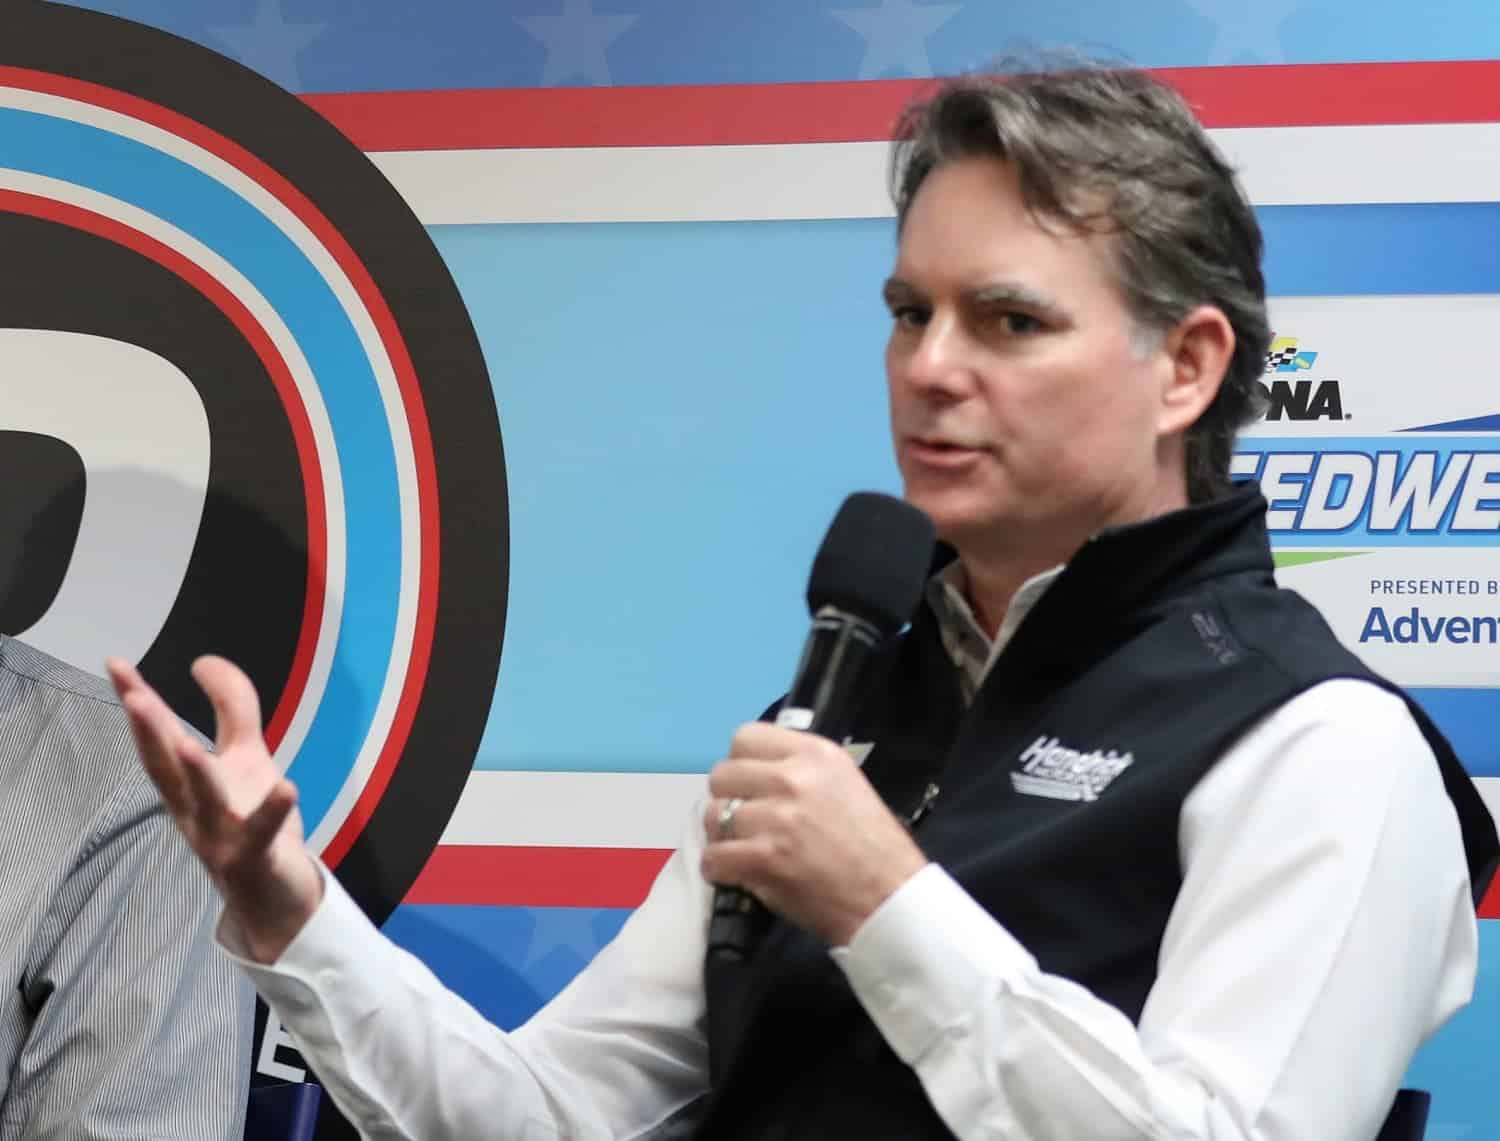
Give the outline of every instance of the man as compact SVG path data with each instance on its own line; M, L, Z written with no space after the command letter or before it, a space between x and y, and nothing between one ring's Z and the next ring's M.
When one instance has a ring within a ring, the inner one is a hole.
M0 878L0 958L8 982L0 1008L0 1140L50 1139L238 1141L243 1129L253 1011L253 994L212 946L213 892L137 762L128 723L110 686L12 638L0 637L0 793L5 803L5 873Z
M905 119L896 159L899 256L884 292L894 320L886 356L892 431L907 498L931 516L953 552L863 710L855 737L875 743L863 771L830 741L760 723L742 728L710 778L710 800L623 933L551 1004L511 1036L491 1027L372 930L303 849L292 789L269 764L249 683L221 659L194 668L220 718L219 756L210 760L127 666L112 665L148 767L227 901L222 936L367 1137L639 1138L696 1129L700 1137L1362 1139L1375 1135L1415 1047L1470 996L1477 954L1473 899L1495 864L1495 830L1445 742L1416 709L1347 653L1306 603L1274 585L1259 493L1226 478L1235 430L1249 417L1268 340L1257 224L1231 174L1176 95L1140 73L1087 70L953 83ZM704 963L710 883L744 886L781 918L748 964Z

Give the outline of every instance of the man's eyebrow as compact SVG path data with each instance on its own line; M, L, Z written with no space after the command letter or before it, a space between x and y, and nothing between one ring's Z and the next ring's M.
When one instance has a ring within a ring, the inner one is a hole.
M990 305L999 303L1013 304L1029 310L1045 314L1061 315L1064 307L1049 296L1021 283L1010 281L998 281L979 286L967 292L971 304Z
M1001 280L984 284L965 291L966 301L970 304L983 306L1001 304L1010 304L1044 315L1061 316L1065 308L1053 298L1031 287L1018 282ZM926 293L903 278L892 276L885 281L882 287L882 297L889 304L900 304L925 299Z
M892 276L883 283L881 291L882 298L889 303L901 301L909 301L920 297L921 293L913 285L898 277Z

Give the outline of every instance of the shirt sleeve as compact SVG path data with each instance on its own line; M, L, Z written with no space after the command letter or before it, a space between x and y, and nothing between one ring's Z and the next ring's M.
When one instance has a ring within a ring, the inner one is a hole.
M440 983L423 963L379 934L331 875L324 874L325 894L319 908L273 966L238 960L346 1116L372 1141L489 1137L534 1141L641 1138L707 1090L708 1065L701 972L706 946L709 891L699 872L700 840L696 815L682 847L669 858L648 896L614 940L558 995L523 1027L507 1035ZM232 955L244 949L232 923L220 927L219 941Z
M896 892L834 956L894 1051L915 1069L940 1115L959 1138L1035 1140L1366 1141L1376 1133L1415 1049L1471 995L1477 960L1477 930L1458 825L1430 750L1400 699L1366 682L1337 679L1307 691L1264 720L1229 751L1186 800L1178 834L1185 879L1164 934L1157 979L1137 1024L1072 981L1041 972L1032 956L941 869L931 865Z
M5 1101L3 1133L7 1137L88 1141L239 1141L243 1131L254 1009L251 988L214 948L211 931L218 904L209 882L142 776L124 787L49 908L21 988L34 1017L17 1057Z

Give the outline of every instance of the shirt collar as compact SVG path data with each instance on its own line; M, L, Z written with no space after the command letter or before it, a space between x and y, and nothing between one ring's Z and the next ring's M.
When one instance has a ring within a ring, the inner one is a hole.
M1047 582L1036 588L1029 579L1011 603L993 647L983 635L978 643L943 633L943 643L958 665L962 690L969 699L994 668L1002 650L1011 649L1028 673L1044 676L1049 668L1066 668L1085 652L1081 647L1104 645L1129 633L1121 626L1140 621L1145 608L1166 594L1179 595L1209 581L1237 574L1271 577L1273 568L1266 527L1266 503L1254 481L1238 481L1227 495L1140 522L1106 529L1089 540L1061 567L1042 573ZM966 629L966 625L978 628L962 591L967 580L940 578L936 589L929 583L927 598L941 631ZM949 569L957 553L941 543L932 568L935 575ZM961 644L970 647L961 658L952 647ZM979 661L970 667L961 663L973 656ZM953 606L953 597L964 602L961 610Z
M1009 642L1019 626L1063 570L1061 564L1032 576L1023 582L1008 604L995 638L991 640L977 619L966 596L968 577L961 561L955 558L935 572L927 582L926 597L936 617L943 645L958 671L965 702L970 702L996 658Z

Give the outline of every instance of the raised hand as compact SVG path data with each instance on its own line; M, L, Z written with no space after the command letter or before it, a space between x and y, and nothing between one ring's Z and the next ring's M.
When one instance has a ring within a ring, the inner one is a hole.
M175 822L224 899L228 915L237 924L251 959L274 962L318 906L323 882L305 845L295 786L277 769L262 736L259 702L251 680L227 659L205 656L194 663L191 673L214 705L217 747L211 755L185 728L162 699L127 661L110 658L106 667L129 718L142 761Z

